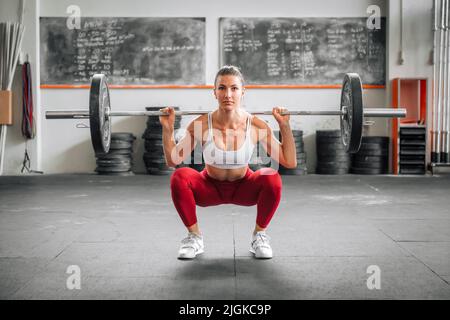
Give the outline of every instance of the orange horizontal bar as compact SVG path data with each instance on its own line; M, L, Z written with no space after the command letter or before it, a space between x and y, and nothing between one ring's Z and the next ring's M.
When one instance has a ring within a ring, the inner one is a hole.
M114 89L212 89L215 87L212 85L108 85L109 88ZM339 89L343 86L339 85L247 85L244 87L251 89ZM72 85L44 84L39 86L42 89L89 89L91 85ZM383 85L363 85L363 89L383 89L387 86Z
M247 85L245 86L246 88L255 89L261 88L264 89L341 89L343 85ZM383 89L387 86L383 85L363 85L364 90L365 89Z
M157 89L161 88L174 89L183 89L187 88L189 89L194 88L207 89L211 89L215 86L209 85L108 85L109 88L114 89ZM40 89L90 89L90 85L69 85L49 84L45 85L40 85Z

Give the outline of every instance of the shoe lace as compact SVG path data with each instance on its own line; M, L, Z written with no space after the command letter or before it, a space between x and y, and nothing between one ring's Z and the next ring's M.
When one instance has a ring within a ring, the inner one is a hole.
M195 249L199 246L198 241L198 236L192 233L189 233L188 236L181 241L182 243L182 247L191 247Z
M257 233L253 242L253 245L256 247L263 247L270 248L270 243L269 245L270 238L267 234L263 233Z

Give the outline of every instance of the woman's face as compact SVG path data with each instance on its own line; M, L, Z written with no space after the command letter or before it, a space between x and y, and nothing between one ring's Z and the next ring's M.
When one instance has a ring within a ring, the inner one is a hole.
M215 85L214 94L219 104L219 108L223 108L227 111L230 111L240 107L241 100L244 93L244 89L241 81L238 76L230 75L224 75L218 77Z

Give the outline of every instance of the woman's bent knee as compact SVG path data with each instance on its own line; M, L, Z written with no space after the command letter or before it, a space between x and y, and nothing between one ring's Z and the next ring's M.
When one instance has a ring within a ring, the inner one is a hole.
M177 187L181 184L186 184L193 175L198 173L195 169L188 167L183 167L181 168L177 168L173 173L171 176L170 181L171 188Z
M282 186L282 180L280 175L277 170L275 170L271 168L263 168L261 169L260 170L260 174L259 179L263 180L263 184L269 185L276 188L281 188Z

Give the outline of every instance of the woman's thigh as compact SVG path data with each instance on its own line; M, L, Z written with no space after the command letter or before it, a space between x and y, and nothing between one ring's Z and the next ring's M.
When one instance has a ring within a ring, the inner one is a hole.
M186 193L190 189L195 200L196 205L204 207L209 206L217 205L223 203L219 192L213 182L209 181L204 172L199 172L192 168L186 167L176 169L171 178L171 184L175 183L186 184L187 188Z

